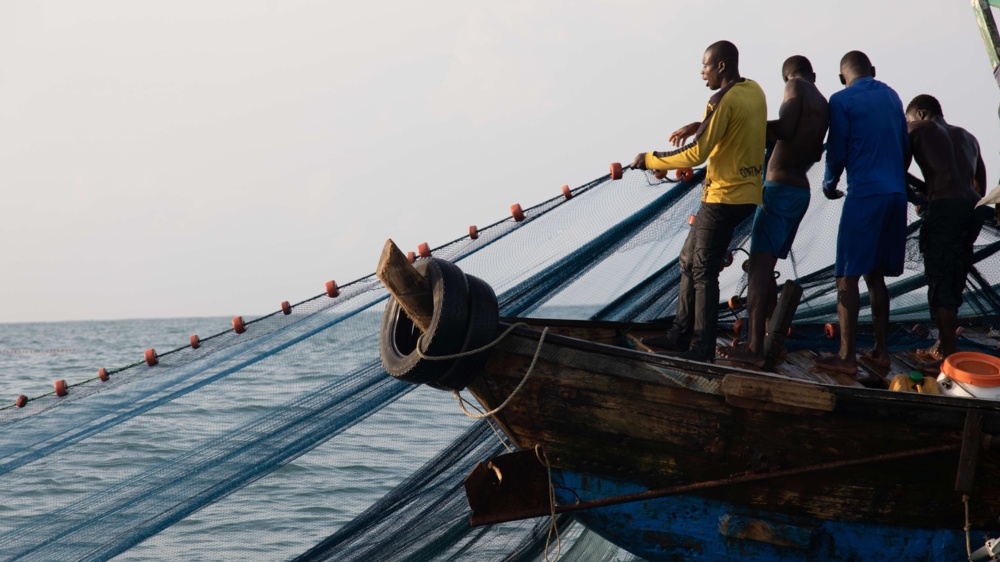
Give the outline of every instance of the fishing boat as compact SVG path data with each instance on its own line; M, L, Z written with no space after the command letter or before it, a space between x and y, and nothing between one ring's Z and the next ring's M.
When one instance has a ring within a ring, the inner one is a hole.
M496 317L497 303L488 285L440 259L422 260L416 270L388 250L379 271L402 269L382 275L397 300L386 309L380 343L384 367L397 378L455 391L466 388L520 451L481 463L465 480L474 526L567 512L618 546L650 560L952 560L962 556L967 540L983 544L983 531L995 527L1000 506L1000 401L863 387L853 377L812 371L812 350L790 351L775 373L697 362L630 348L628 343L665 329L666 325ZM431 298L420 330L405 310L421 296ZM895 353L890 371L911 372L915 358L911 352Z
M766 370L747 369L736 364L691 362L643 346L643 336L663 333L670 322L644 323L499 317L495 292L483 281L440 259L418 260L416 269L389 243L380 262L379 276L394 297L383 318L379 347L386 372L400 379L455 392L466 390L518 451L481 462L465 481L473 526L570 512L587 527L630 552L651 560L944 560L992 558L1000 549L984 533L996 529L1000 508L1000 403L990 391L959 394L956 390L1000 385L1000 361L985 353L956 354L943 364L943 392L933 391L938 379L918 373L919 360L911 348L893 352L889 369L863 363L858 378L812 369L817 350L806 345L783 352L802 288L787 281L769 327ZM987 0L972 0L1000 84L1000 43ZM996 348L996 336L985 329L962 334L966 349L978 352ZM795 330L836 335L836 325L794 326ZM896 323L895 331L920 332L924 328Z

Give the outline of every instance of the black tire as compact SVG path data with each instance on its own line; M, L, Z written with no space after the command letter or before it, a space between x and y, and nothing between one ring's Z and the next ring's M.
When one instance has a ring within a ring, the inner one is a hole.
M422 337L420 331L407 316L395 299L390 298L383 317L380 333L380 352L383 368L393 377L414 384L422 384L436 379L448 371L455 361L431 361L421 359L415 348L419 340L423 354L431 357L450 355L460 352L466 337L469 316L469 289L465 274L457 267L447 261L431 258L418 261L415 267L431 284L433 300L433 316L427 331Z
M480 348L494 341L498 333L499 314L497 298L493 289L488 283L474 276L467 275L470 296L469 309L469 325L462 348L463 352ZM428 383L430 386L450 390L462 390L467 386L485 365L490 355L490 349L480 353L456 360L445 374Z

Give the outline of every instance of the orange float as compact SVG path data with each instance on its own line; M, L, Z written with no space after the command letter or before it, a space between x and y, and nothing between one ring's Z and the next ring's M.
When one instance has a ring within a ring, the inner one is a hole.
M976 352L956 352L945 358L942 364L941 371L950 378L959 382L982 387L995 387L1000 386L1000 358Z
M523 210L519 204L513 204L510 208L511 214L515 222L519 222L524 220L525 216Z
M412 251L407 253L407 257L408 261L412 264L415 260L416 258L416 254Z
M56 380L54 384L55 394L60 397L67 395L68 391L66 381L62 379Z
M428 243L424 242L419 245L417 251L418 255L422 258L428 258L432 256Z
M199 335L195 334L190 336L189 340L191 348L196 349L200 348L200 340Z
M333 298L339 296L339 288L334 280L326 281L325 287L328 297Z
M694 173L692 168L683 168L675 171L675 179L680 180L687 182L692 180Z
M620 180L623 176L623 169L621 164L617 162L610 164L610 178L613 180Z
M739 295L734 295L728 300L728 305L731 310L737 310L743 306L743 300Z
M474 225L470 225L469 230L469 238L474 240L479 238L477 237L479 236L477 227Z
M246 326L242 316L237 316L232 319L232 325L235 333L240 334L244 333L246 330Z
M693 223L694 225L696 219L696 215L693 214L689 216L688 221L687 221L689 226L693 226Z
M292 311L292 308L289 302L290 301L283 301L281 304L281 310L284 315L290 315Z
M720 271L726 268L731 265L734 261L734 257L732 252L727 252L723 257L721 264Z
M738 318L733 324L732 330L738 339L742 334L745 322L743 318Z
M157 354L153 348L145 350L144 357L145 361L149 367L154 366L158 364L158 358Z
M105 368L100 368L98 372L98 376L101 381L105 382L109 380L109 376Z
M29 398L25 395L19 395L16 400L15 405L15 406L19 408L23 408L27 403Z
M824 327L824 333L827 338L832 339L838 338L840 335L840 329L838 323L827 323Z
M568 185L563 185L561 189L561 191L563 195L567 200L572 198L573 194Z

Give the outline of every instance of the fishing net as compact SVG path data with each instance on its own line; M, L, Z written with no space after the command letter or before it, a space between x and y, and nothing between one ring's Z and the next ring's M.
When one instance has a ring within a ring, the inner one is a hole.
M72 385L65 396L43 395L0 411L0 560L223 560L541 560L561 545L561 560L635 560L566 517L556 518L559 541L549 532L549 520L532 520L471 529L461 481L475 464L503 450L502 437L488 422L467 419L449 394L400 382L384 374L378 355L379 326L388 295L373 275L342 286L335 297L323 294L247 323L245 333L226 331L160 354L154 367L142 361L111 370L107 382L96 378ZM601 178L526 210L524 220L505 219L432 251L494 286L504 315L633 321L667 319L675 312L678 280L676 260L701 197L703 172L686 182L659 181L647 172L628 170L620 181ZM822 337L822 324L835 319L836 294L832 267L840 203L814 197L788 260L778 262L779 281L797 279L805 288L791 345L835 348L836 341ZM980 335L963 337L962 346L992 350L998 298L1000 232L991 224L983 228L961 313L963 325L982 328ZM916 242L919 217L912 212L905 273L890 280L893 320L929 325L923 269ZM734 262L720 273L721 297L745 296L749 221L737 229L732 246ZM894 349L929 345L936 334L909 326L890 334ZM720 325L727 326L743 313L720 307ZM818 186L822 165L813 168L811 182ZM871 322L864 298L861 323Z

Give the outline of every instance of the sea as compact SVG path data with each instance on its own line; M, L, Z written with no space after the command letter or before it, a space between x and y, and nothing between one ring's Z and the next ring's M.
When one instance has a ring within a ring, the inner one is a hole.
M212 505L132 549L115 560L283 560L302 553L342 526L433 457L473 422L462 416L454 399L449 394L420 387L398 399L401 407L375 414L363 432L349 429L337 438L337 446L349 452L344 459L324 457L321 463L305 454L269 477L267 485L252 485L252 490L236 493L225 501L258 509L260 505L281 504L294 514L294 520L277 516L255 520L250 528L238 521L214 519ZM69 386L96 377L100 368L115 369L141 361L145 349L170 350L186 344L191 334L214 334L231 330L230 318L220 317L147 319L29 323L0 323L0 407L12 405L20 394L33 397L52 392L54 381L64 379ZM158 458L170 458L184 452L196 436L185 439L183 419L176 421L177 435L154 439ZM43 506L46 497L66 493L67 483L49 481L38 475L39 487L23 496ZM198 537L218 537L219 533L231 535L224 552L206 552ZM420 448L400 439L402 435L419 435ZM5 529L4 517L16 515L0 507L0 535ZM210 409L197 409L189 415L210 415Z

